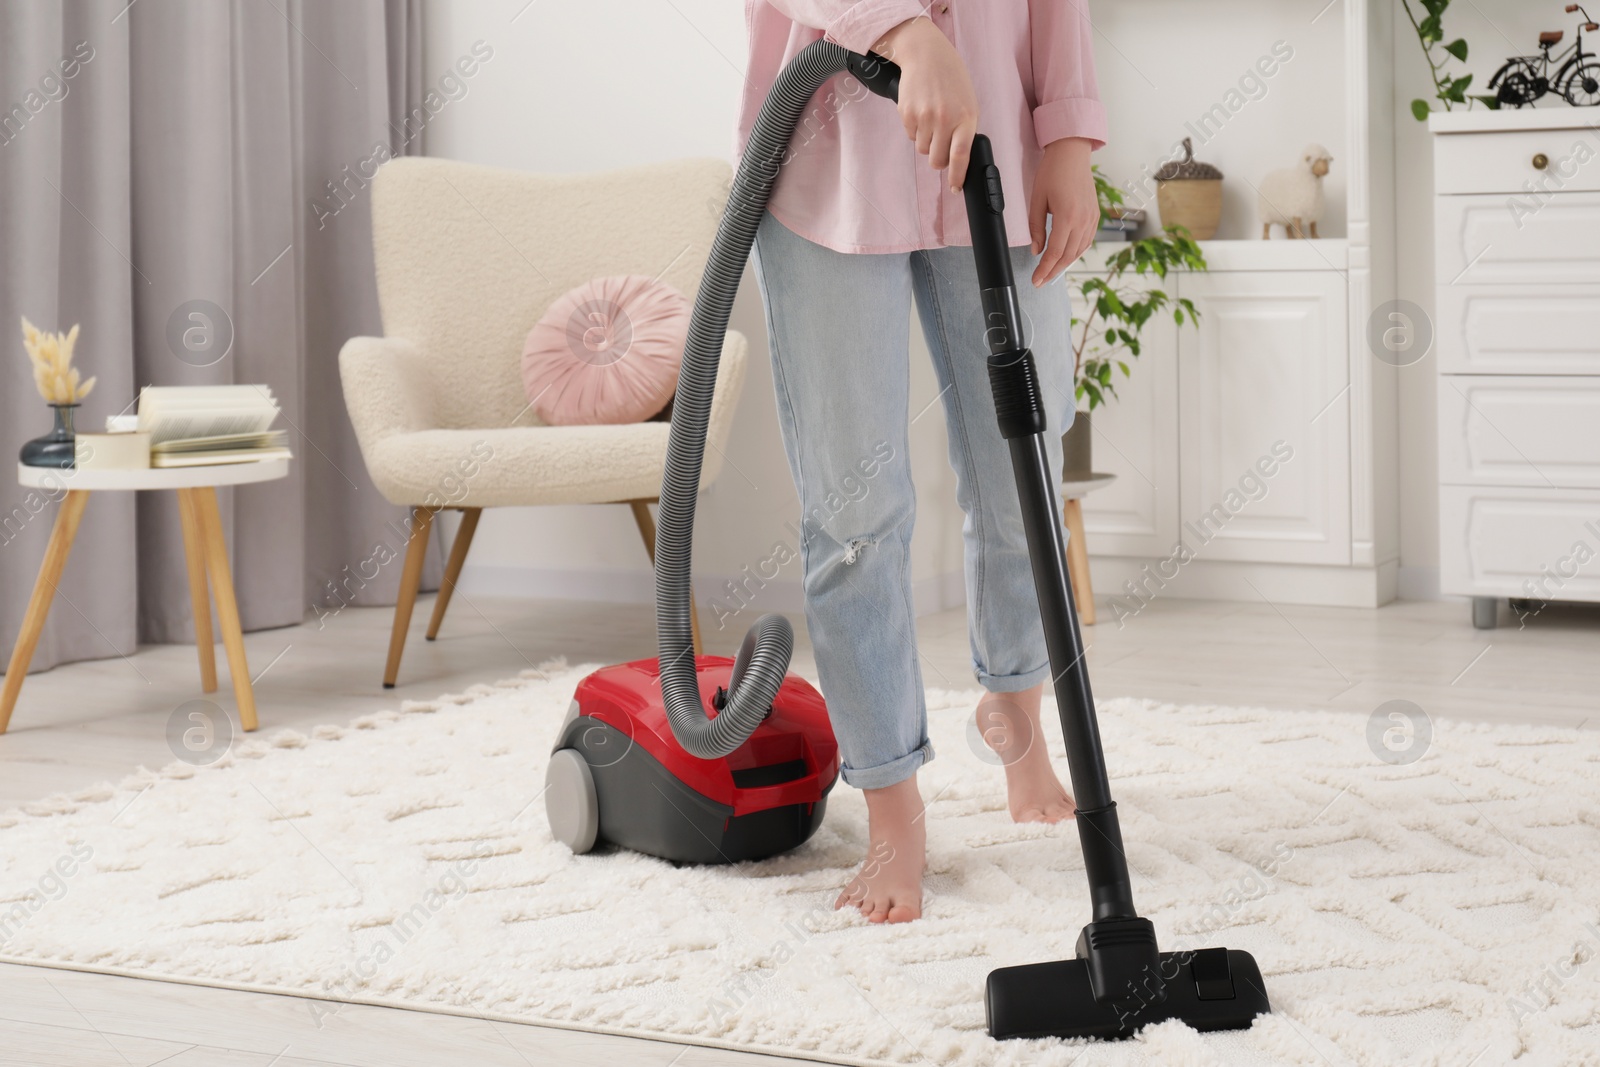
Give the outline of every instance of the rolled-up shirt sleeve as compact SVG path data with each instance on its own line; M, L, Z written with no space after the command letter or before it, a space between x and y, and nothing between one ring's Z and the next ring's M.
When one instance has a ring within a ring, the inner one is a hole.
M1105 146L1108 126L1105 109L1099 97L1092 46L1092 32L1087 0L1029 0L1034 86L1037 102L1033 111L1034 132L1041 147L1063 138L1076 137L1090 140L1096 149Z
M903 22L926 14L925 5L915 0L768 0L770 4L796 23L823 31L827 39L857 53L866 53L891 29Z

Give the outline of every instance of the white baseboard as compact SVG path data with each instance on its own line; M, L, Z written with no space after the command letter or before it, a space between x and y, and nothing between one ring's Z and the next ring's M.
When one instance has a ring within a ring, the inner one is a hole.
M1114 611L1116 603L1124 603L1128 611L1138 611L1140 602L1163 597L1258 602L1264 597L1274 603L1359 607L1378 607L1396 598L1398 565L1391 561L1372 568L1271 563L1249 563L1196 559L1180 567L1174 577L1162 580L1153 561L1142 558L1091 556L1091 578L1102 612ZM1136 591L1129 591L1128 583L1132 582Z
M1433 601L1445 599L1441 591L1440 573L1438 566L1400 566L1398 577L1398 593L1400 600Z
M1147 560L1129 557L1092 556L1090 569L1099 601L1129 597L1124 583L1131 580L1162 597L1250 601L1263 597L1282 603L1375 607L1395 599L1440 600L1437 567L1398 567L1393 561L1371 568L1194 560L1158 588L1144 573ZM579 569L469 564L464 567L459 586L464 595L521 599L547 599L647 605L654 601L654 579L649 569ZM768 610L800 615L804 610L804 590L798 578L772 580L741 605L726 586L741 576L699 574L694 581L703 626L740 626ZM965 575L957 571L918 580L913 586L913 604L919 617L965 605Z
M457 588L467 596L483 596L492 598L578 600L611 603L650 603L653 599L653 575L648 569L587 569L545 568L475 564L469 561L464 565Z
M649 569L580 569L468 564L464 565L458 587L464 595L518 599L548 599L646 605L654 602L654 576ZM751 621L765 611L798 614L804 612L804 592L800 579L777 579L766 582L760 593L741 605L726 586L743 575L695 575L694 586L703 626L714 627L721 618L731 627L744 618ZM964 575L958 571L920 580L913 585L914 610L918 617L965 605Z

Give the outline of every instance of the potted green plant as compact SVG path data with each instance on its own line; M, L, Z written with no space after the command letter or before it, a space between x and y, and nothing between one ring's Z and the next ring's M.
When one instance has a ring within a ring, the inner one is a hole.
M1152 275L1163 282L1173 270L1205 271L1208 267L1200 247L1183 226L1169 225L1159 235L1133 240L1109 255L1101 272L1075 280L1073 329L1075 396L1081 407L1064 441L1066 476L1087 476L1091 469L1090 412L1116 395L1115 372L1131 376L1129 360L1140 356L1142 330L1158 314L1169 310L1178 326L1197 324L1199 313L1189 299L1170 296L1164 289L1132 285L1134 279ZM1093 172L1103 225L1122 219L1126 197L1095 168Z

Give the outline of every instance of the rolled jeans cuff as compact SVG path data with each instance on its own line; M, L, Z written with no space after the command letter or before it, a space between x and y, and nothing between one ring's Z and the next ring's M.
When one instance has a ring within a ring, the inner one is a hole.
M877 789L892 786L910 777L924 764L934 758L934 751L930 741L925 740L918 748L909 753L890 762L867 768L842 767L841 776L848 785L861 789Z
M1046 681L1051 677L1051 668L1048 660L1044 665L1025 673L1006 675L995 675L984 672L975 672L978 682L988 691L994 693L1006 693L1026 690Z

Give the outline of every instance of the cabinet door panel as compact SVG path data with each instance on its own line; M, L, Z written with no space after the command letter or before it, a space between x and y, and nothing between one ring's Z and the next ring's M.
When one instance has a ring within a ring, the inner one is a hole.
M1177 382L1177 328L1169 314L1152 321L1142 333L1142 355L1130 360L1131 378L1115 372L1117 396L1092 412L1094 470L1118 475L1116 482L1083 498L1086 540L1092 554L1122 556L1164 556L1170 553L1177 538L1179 497Z
M1541 600L1600 601L1600 490L1443 486L1440 491L1441 591L1445 594L1524 597Z
M1600 284L1553 284L1530 287L1462 284L1437 286L1439 372L1443 374L1600 374Z
M1349 393L1345 282L1335 272L1239 273L1182 276L1179 287L1202 311L1200 329L1179 336L1181 533L1195 556L1222 560L1350 564Z
M1443 375L1439 376L1440 479L1443 484L1600 488L1600 378L1566 377Z
M1512 284L1600 283L1600 193L1578 192L1539 198L1498 195L1438 196L1435 201L1436 251L1436 282L1441 285L1493 283Z

